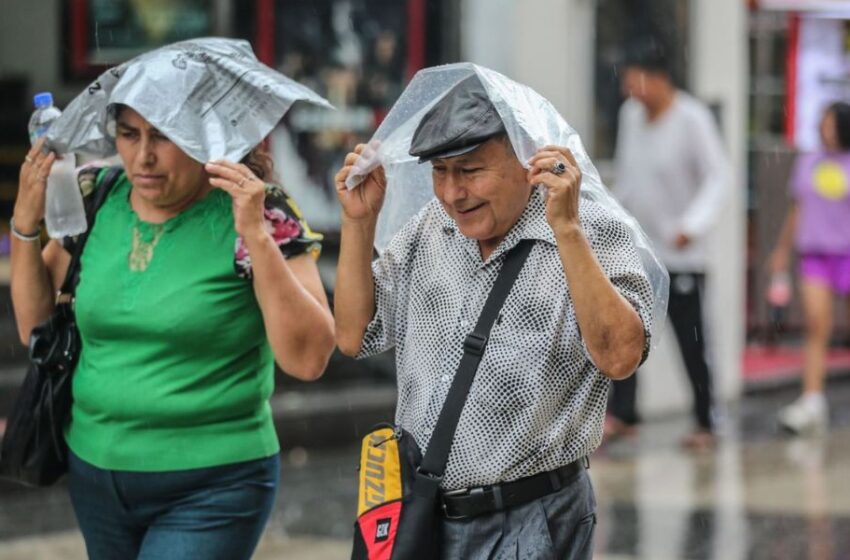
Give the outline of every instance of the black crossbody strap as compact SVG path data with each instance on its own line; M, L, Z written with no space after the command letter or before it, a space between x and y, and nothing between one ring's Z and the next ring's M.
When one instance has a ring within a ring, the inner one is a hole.
M60 294L73 295L78 281L81 255L88 237L94 226L96 214L99 209L105 201L109 192L124 169L120 167L109 167L102 182L95 191L93 200L91 205L87 210L86 215L88 226L85 232L79 235L75 244L71 261L67 270L66 275L60 290Z
M504 264L488 297L474 329L464 340L464 353L438 419L420 468L426 474L439 479L443 475L459 419L487 344L493 325L533 246L533 240L522 240L506 255Z

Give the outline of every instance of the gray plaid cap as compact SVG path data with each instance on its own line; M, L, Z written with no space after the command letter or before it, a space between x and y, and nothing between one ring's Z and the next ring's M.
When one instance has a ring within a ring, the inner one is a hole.
M487 140L505 132L504 126L483 85L476 75L471 75L457 84L424 115L413 135L409 154L419 158L419 163L439 158L451 158L470 152Z

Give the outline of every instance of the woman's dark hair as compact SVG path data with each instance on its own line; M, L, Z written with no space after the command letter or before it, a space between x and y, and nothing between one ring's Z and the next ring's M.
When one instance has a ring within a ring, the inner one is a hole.
M835 118L836 135L838 140L838 143L842 151L846 151L850 150L850 104L843 102L833 102L827 109L827 113L831 112Z
M268 150L261 143L249 152L240 162L248 167L255 176L264 181L268 182L272 181L273 175L273 160Z

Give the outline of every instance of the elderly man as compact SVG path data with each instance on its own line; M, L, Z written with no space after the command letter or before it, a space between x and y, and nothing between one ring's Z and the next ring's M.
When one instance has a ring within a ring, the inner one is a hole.
M534 246L496 321L459 421L443 479L442 557L447 558L492 558L511 550L520 557L591 558L596 502L584 467L586 457L599 445L609 381L630 376L646 354L652 293L634 247L630 230L603 206L578 196L582 175L570 150L552 145L540 149L525 168L517 158L503 124L478 76L471 76L450 90L421 120L412 140L410 154L431 163L435 199L405 225L378 259L372 262L376 223L387 185L382 168L375 169L356 189L347 190L344 183L365 147L357 146L335 178L342 209L342 238L335 297L338 345L345 354L362 357L396 347L398 385L397 423L412 434L421 449L426 449L463 353L463 341L475 323L507 253L522 240ZM510 500L492 500L494 491Z

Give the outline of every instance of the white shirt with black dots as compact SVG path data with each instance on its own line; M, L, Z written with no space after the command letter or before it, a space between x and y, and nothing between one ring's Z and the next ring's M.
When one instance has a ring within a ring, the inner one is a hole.
M600 443L610 381L597 370L582 340L553 232L546 221L542 188L536 189L519 221L485 262L481 258L477 241L464 237L436 199L406 224L372 266L375 280L376 314L366 330L359 357L366 357L395 347L398 391L396 423L411 433L424 452L463 354L463 340L473 329L503 263L505 253L525 238L536 242L496 322L459 421L443 481L444 490L482 486L513 480L554 469L590 454ZM583 229L601 266L619 292L636 308L644 324L648 348L653 295L627 227L600 205L582 197L579 211Z

